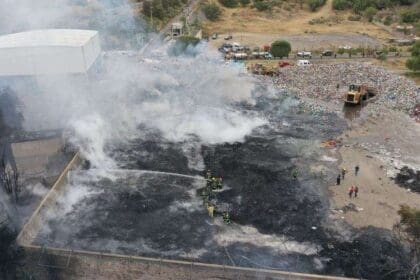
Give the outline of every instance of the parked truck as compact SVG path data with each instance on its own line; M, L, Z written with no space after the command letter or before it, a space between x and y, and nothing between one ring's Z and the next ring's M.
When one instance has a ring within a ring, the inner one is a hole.
M360 105L371 100L372 99L376 96L377 96L377 92L375 88L365 85L355 85L353 84L349 86L349 89L345 96L345 103L348 104Z

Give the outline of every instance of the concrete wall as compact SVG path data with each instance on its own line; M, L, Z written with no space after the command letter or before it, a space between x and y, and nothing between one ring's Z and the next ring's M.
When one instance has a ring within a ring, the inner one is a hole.
M12 144L12 149L13 153L19 172L24 176L28 176L35 175L41 173L45 170L50 157L57 155L63 146L64 143L62 138L53 138L49 139L45 139L32 141L21 142Z
M50 191L41 202L40 204L28 221L24 226L17 238L17 243L22 246L26 246L31 244L38 233L44 222L45 213L48 211L53 211L56 201L59 196L63 191L63 186L65 186L67 182L67 176L68 172L74 168L79 164L81 160L78 153L77 153L63 171L53 186Z
M106 279L120 279L129 280L134 279L172 280L223 279L262 279L267 280L271 279L308 280L344 280L348 278L320 275L297 273L282 271L227 266L190 262L160 259L137 257L133 257L121 255L83 251L48 248L50 249L45 249L35 246L30 246L26 248L26 271L43 279L65 279L69 280L78 279L93 279L97 280Z

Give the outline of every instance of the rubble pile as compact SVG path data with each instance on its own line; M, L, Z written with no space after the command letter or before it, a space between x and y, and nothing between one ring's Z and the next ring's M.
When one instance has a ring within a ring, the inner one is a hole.
M274 83L280 88L292 90L301 98L308 98L312 99L312 105L317 109L317 105L322 106L322 102L327 102L337 110L342 107L343 101L343 96L348 89L349 84L365 84L375 87L380 94L374 104L369 106L370 114L377 115L384 106L389 108L403 111L407 113L412 113L416 104L420 102L420 91L415 83L405 78L392 73L380 67L362 63L342 63L340 64L332 64L312 65L305 67L291 67L279 69L278 74L274 79Z

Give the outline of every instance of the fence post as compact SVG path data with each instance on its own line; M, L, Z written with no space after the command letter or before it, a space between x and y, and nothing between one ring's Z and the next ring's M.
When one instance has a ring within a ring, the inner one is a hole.
M192 276L193 266L193 262L191 262L190 269L190 280L192 280Z

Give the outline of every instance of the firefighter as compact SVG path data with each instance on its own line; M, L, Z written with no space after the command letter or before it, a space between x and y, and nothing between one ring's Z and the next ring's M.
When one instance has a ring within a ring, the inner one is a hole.
M298 175L298 171L296 169L292 171L292 177L295 179L297 179Z
M347 172L347 170L343 167L341 170L342 180L344 180L345 176L345 175Z
M210 179L211 177L211 171L209 170L207 170L205 177L205 179Z
M207 210L210 217L213 218L214 216L215 206L210 203L208 203L207 206Z
M357 164L355 167L355 175L357 176L360 169L359 165Z
M213 191L214 190L217 188L217 179L216 177L212 177L210 183L210 187Z
M223 188L222 177L218 177L220 178L217 178L216 185L216 189L222 189Z
M212 188L212 184L213 184L214 177L212 177L211 178L211 173L208 172L207 174L210 175L210 176L206 177L206 187L208 188Z
M230 224L232 223L230 217L229 213L225 211L224 213L223 211L223 221L224 223L229 225Z

